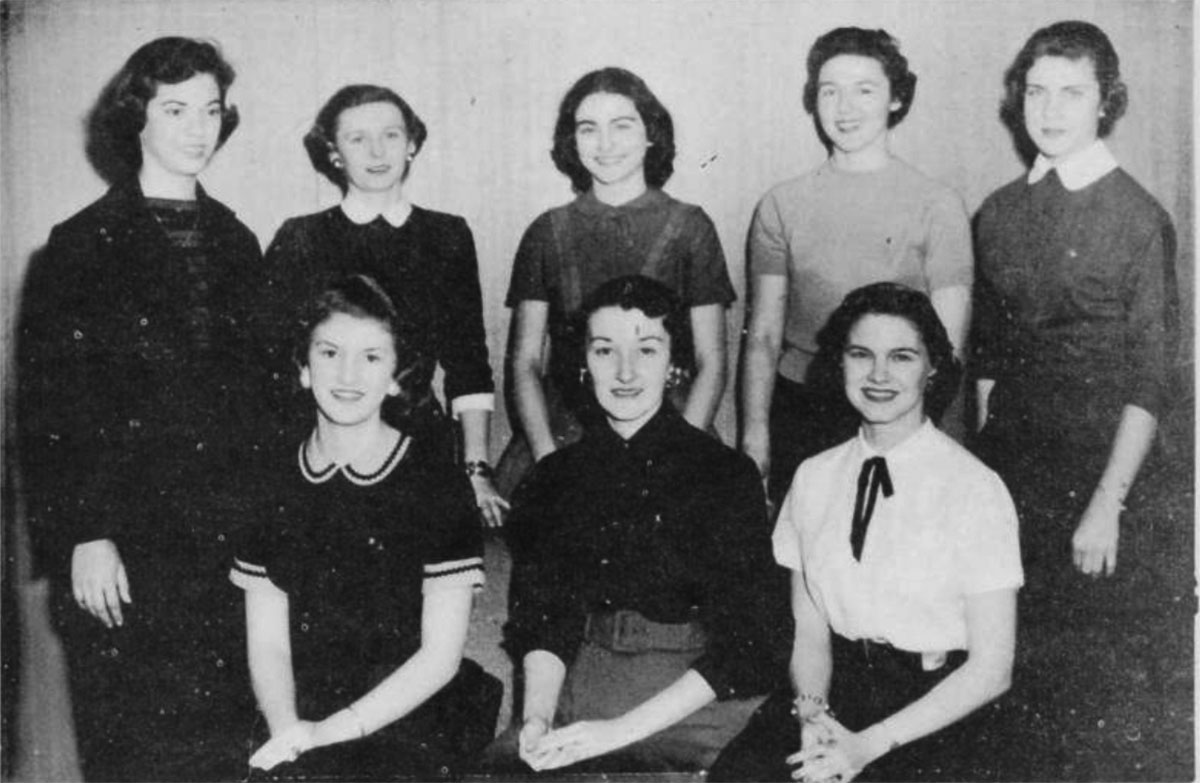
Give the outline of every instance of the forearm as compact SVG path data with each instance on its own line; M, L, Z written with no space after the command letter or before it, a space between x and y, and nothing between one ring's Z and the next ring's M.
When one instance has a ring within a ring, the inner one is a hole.
M539 370L531 363L514 364L514 385L517 410L521 425L532 451L536 462L557 448L550 425L549 412Z
M1122 504L1136 479L1153 443L1157 427L1157 419L1146 410L1134 405L1126 405L1123 409L1105 469L1094 492L1104 495L1106 499Z
M975 382L976 406L976 432L981 431L987 423L989 412L989 404L990 396L996 384L995 379L985 378L980 378Z
M688 670L669 686L616 719L625 745L640 741L677 723L716 699L716 694L703 677L694 670Z
M468 409L460 411L459 418L462 431L463 443L463 457L465 462L489 461L489 439L490 411L483 409Z
M298 721L290 641L288 635L278 635L256 622L248 622L247 629L248 660L252 687L260 710L266 720L272 737ZM250 614L249 595L246 613Z
M566 674L565 663L555 655L545 650L534 650L525 655L523 663L525 681L523 711L523 720L538 719L545 721L547 727L552 726L561 690Z
M725 389L727 374L723 353L720 357L704 356L697 356L697 373L690 390L684 412L684 418L697 429L706 430L711 426Z
M774 389L780 349L779 343L763 337L751 336L747 337L742 372L742 436L743 448L747 442L769 443L769 422L771 401Z
M968 285L944 287L933 291L930 296L931 302L948 334L956 357L962 359L971 318L971 290Z

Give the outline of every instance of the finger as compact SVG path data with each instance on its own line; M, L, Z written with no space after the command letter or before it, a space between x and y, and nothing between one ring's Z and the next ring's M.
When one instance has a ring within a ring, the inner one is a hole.
M1116 569L1117 559L1117 550L1114 545L1107 553L1105 557L1105 570L1104 572L1106 576L1112 576Z
M125 567L122 564L118 569L116 578L119 596L124 603L132 603L129 584Z
M101 593L95 587L85 594L84 601L85 609L109 628L113 627L102 592Z
M120 598L118 592L117 586L115 582L110 584L104 589L103 596L106 610L111 617L116 626L123 626L123 618L120 605Z

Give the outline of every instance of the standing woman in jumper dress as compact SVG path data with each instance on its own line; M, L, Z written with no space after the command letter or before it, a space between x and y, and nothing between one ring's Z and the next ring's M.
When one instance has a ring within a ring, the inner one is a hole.
M445 443L446 459L458 458L470 479L480 511L488 526L499 526L508 505L494 489L488 452L490 415L494 388L488 357L474 239L462 217L428 210L410 202L404 185L427 136L426 126L405 100L389 88L361 83L341 88L323 105L303 142L313 166L344 193L342 203L323 211L286 221L267 250L266 321L262 344L278 348L272 364L288 426L306 427L308 404L293 382L290 356L280 346L288 345L288 318L332 282L351 274L366 274L379 282L445 374L444 393L459 428L451 427L430 393L423 427Z
M244 771L239 743L254 715L246 694L238 597L222 577L228 525L239 513L232 477L246 459L245 403L253 398L257 370L247 351L248 295L261 258L257 240L229 209L206 194L196 179L237 126L237 112L226 100L235 73L212 43L169 36L152 41L136 51L105 89L91 118L93 160L114 179L109 193L56 228L28 273L19 334L21 456L29 519L42 568L53 584L53 610L68 662L77 742L84 775L89 780L222 780Z
M1154 666L1135 619L1137 608L1155 600L1136 552L1138 540L1147 541L1145 501L1136 488L1169 394L1170 359L1176 338L1175 235L1168 213L1119 165L1104 141L1125 109L1127 99L1116 52L1106 35L1091 23L1067 21L1038 30L1025 44L1006 74L1005 115L1019 140L1032 142L1038 154L1029 172L991 194L979 211L976 241L979 270L976 340L979 453L1001 473L1018 502L1028 586L1020 608L1027 632L1016 678L1030 698L1030 758L1044 763L1017 774L1090 779L1103 775L1132 780L1145 774L1144 743L1125 740L1152 729L1128 708L1128 693L1148 686L1138 673Z
M579 414L589 408L588 394L576 375L582 337L575 328L581 303L597 286L622 275L640 274L667 284L687 306L695 341L696 371L672 396L688 422L701 430L710 428L724 391L726 376L725 308L735 299L720 242L711 219L700 207L677 201L661 190L674 171L675 144L672 117L640 77L628 71L611 67L588 73L572 86L560 104L551 156L557 168L570 179L577 196L571 203L544 212L527 229L518 250L506 303L514 310L514 341L511 362L518 427L499 468L501 488L514 488L531 463L581 437ZM604 417L592 409L592 419ZM543 350L548 336L549 356Z

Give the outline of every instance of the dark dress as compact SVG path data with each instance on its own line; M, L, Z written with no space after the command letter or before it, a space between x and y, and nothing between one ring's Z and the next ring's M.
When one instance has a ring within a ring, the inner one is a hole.
M717 701L671 727L624 750L613 771L703 769L744 724L765 693L785 680L790 638L786 573L773 562L761 482L751 461L689 425L673 407L666 405L626 442L605 423L589 430L582 441L540 461L515 498L510 527L514 561L505 645L518 666L530 650L547 650L565 663L569 671L560 698L557 723L616 717L645 700L691 669L702 676L717 694Z
M41 571L52 579L54 615L68 658L77 740L85 777L100 780L226 779L244 772L244 749L237 744L254 715L245 681L239 597L224 578L228 558L226 526L243 512L234 475L253 440L244 429L259 386L245 331L254 274L261 259L256 237L226 208L199 190L196 202L148 204L135 180L121 185L52 231L46 250L32 261L22 304L19 338L19 396L20 452L28 516ZM128 575L133 603L124 607L125 625L110 631L75 605L71 589L71 556L76 544L107 538L115 542Z
M506 305L515 309L526 300L545 301L549 308L547 324L551 359L544 384L552 431L560 447L576 441L583 435L579 417L603 420L603 415L590 404L590 395L578 384L578 357L582 355L580 308L587 295L600 285L617 277L640 273L672 288L688 308L717 304L727 307L736 298L713 221L700 207L680 202L658 189L651 189L629 202L616 207L602 203L589 191L570 203L544 212L529 226L522 239L515 258ZM503 493L515 488L533 461L522 430L518 427L499 467L499 487ZM678 403L686 402L686 386L671 395Z
M269 588L268 581L288 594L292 662L298 713L303 720L320 720L352 704L396 670L420 648L423 592L482 584L482 541L472 494L464 474L430 457L430 446L404 436L379 470L367 476L331 463L318 470L294 444L278 449L271 461L275 468L261 477L263 515L240 534L231 579L246 590ZM456 678L417 710L361 740L316 749L272 771L271 777L368 779L448 775L492 737L502 687L470 660L464 661ZM266 741L265 727L260 727L255 742Z
M1133 404L1161 419L1171 394L1171 362L1178 338L1174 229L1163 207L1119 167L1079 190L1067 190L1054 170L1032 186L1024 176L990 195L977 215L976 377L995 380L986 425L973 444L978 454L1000 474L1013 494L1021 520L1021 547L1028 582L1018 602L1022 633L1014 675L1013 703L1026 705L1014 721L1029 752L1006 756L1015 778L1142 779L1173 776L1178 760L1161 740L1173 731L1161 697L1176 687L1158 662L1172 654L1173 637L1190 629L1190 601L1180 602L1164 578L1162 541L1176 537L1158 516L1156 455L1149 456L1122 512L1117 569L1113 576L1094 580L1073 568L1070 540L1104 470L1124 407Z
M285 413L281 426L298 435L311 426L311 401L308 393L300 393L292 352L299 329L296 318L306 304L328 286L351 274L363 274L374 278L388 294L404 322L405 338L429 359L427 389L434 362L444 369L444 391L447 402L466 395L492 394L494 386L488 356L475 248L471 231L463 218L414 206L405 224L395 228L382 217L362 225L352 222L339 205L318 213L290 219L281 227L266 253L266 280L261 295L265 316L258 329L275 352L269 363L277 380L278 408ZM409 433L431 426L445 439L446 449L454 448L438 406L431 400L416 409L433 420L406 421L388 420Z

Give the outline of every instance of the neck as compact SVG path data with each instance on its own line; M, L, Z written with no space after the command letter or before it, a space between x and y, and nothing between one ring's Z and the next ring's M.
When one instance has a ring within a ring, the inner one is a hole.
M848 153L834 148L831 155L834 166L840 170L858 173L876 171L883 169L888 165L891 156L886 143L886 137L882 137L880 142L864 149Z
M875 450L881 453L885 453L897 446L915 433L926 422L923 413L919 418L911 420L902 420L881 424L863 422L862 429L864 439Z
M197 177L170 173L159 168L144 165L139 172L139 183L144 197L193 201L196 197Z
M635 199L647 191L647 186L643 174L638 176L632 176L622 181L610 183L601 183L593 180L592 191L598 201L611 206L619 206Z
M655 416L661 407L661 402L656 407L642 416L635 419L625 420L617 420L610 417L608 419L609 426L624 440L629 440L650 420Z
M378 418L348 426L335 424L323 416L319 416L312 440L317 449L327 458L340 465L345 465L373 457L376 453L386 450L390 440L389 436L397 431Z
M367 191L356 188L353 184L349 185L346 195L346 200L352 200L356 203L368 208L372 211L383 212L397 204L402 203L405 199L402 182L397 182L395 186L385 191Z

